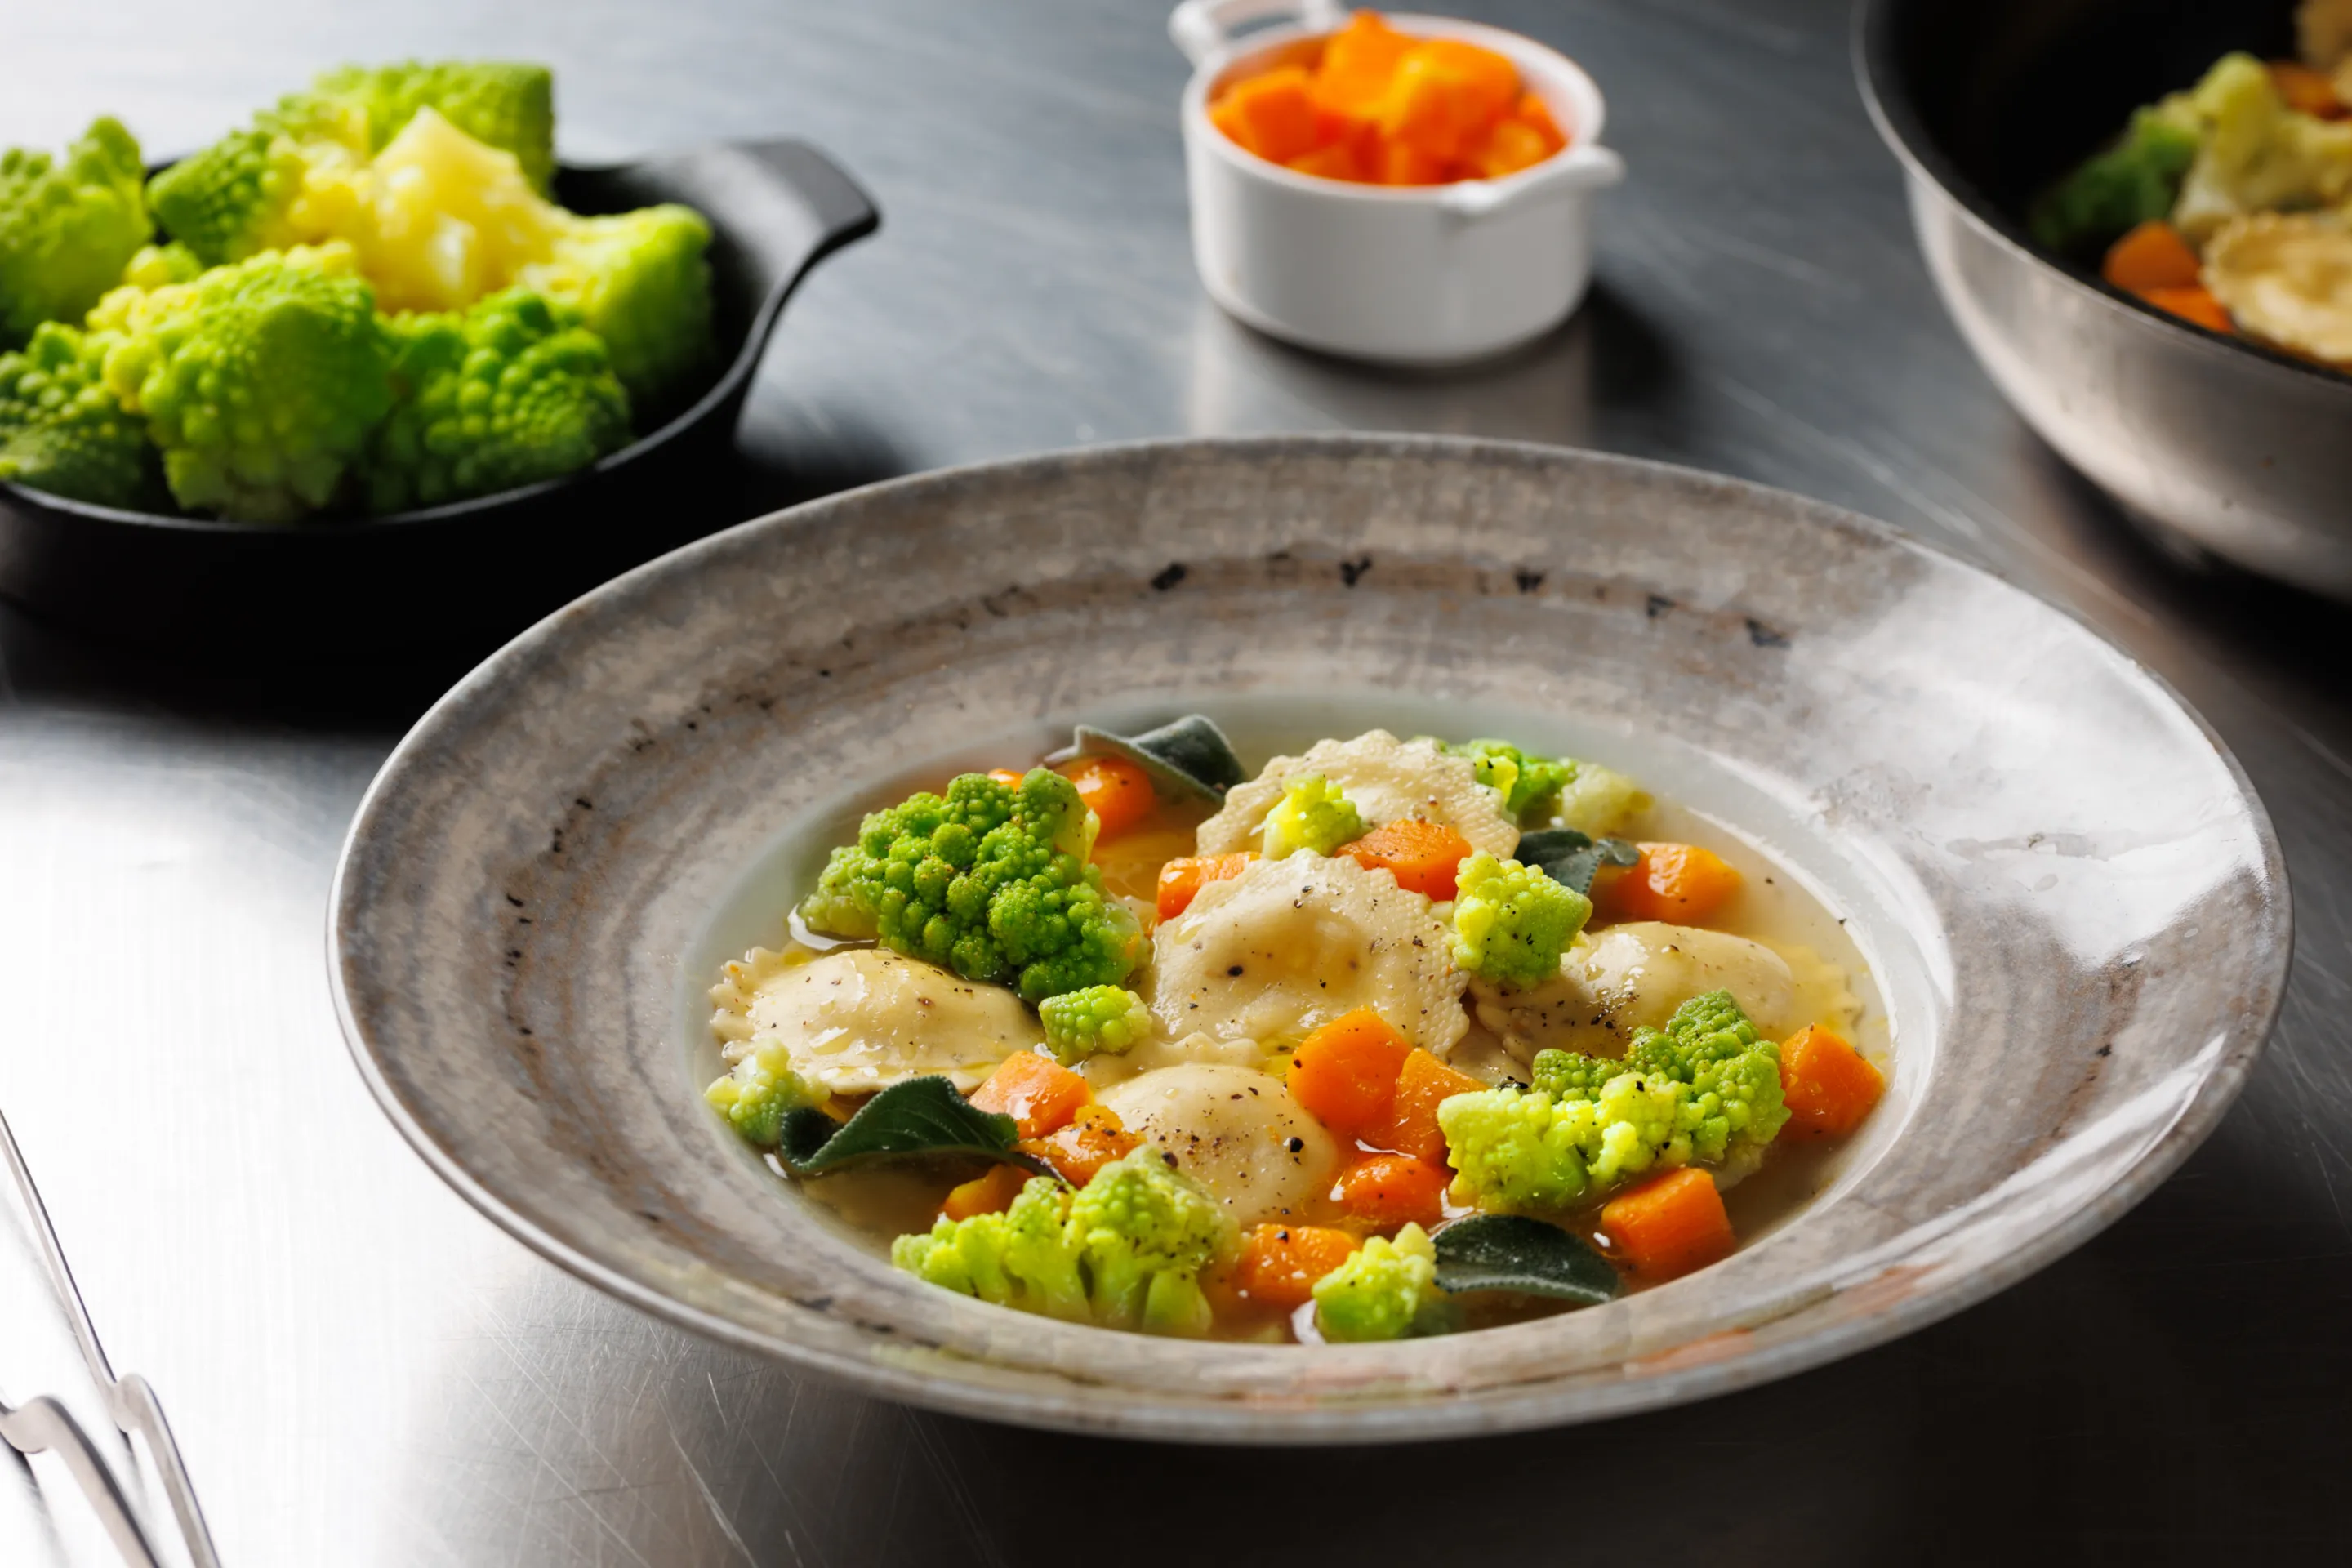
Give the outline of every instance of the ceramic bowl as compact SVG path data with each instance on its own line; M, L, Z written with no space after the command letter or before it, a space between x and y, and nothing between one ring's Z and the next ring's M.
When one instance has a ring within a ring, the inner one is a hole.
M2234 761L2161 683L2064 615L1982 573L1832 508L1718 477L1559 449L1436 437L1290 437L1123 446L925 475L824 499L693 544L598 589L518 638L440 700L391 756L358 813L331 896L331 972L357 1063L389 1115L446 1180L525 1242L592 1283L688 1327L893 1398L1020 1423L1144 1436L1263 1443L1404 1439L1580 1421L1754 1384L1889 1339L2002 1289L2108 1225L2185 1158L2234 1097L2280 1004L2290 912L2276 841ZM1391 1345L1311 1348L1170 1341L1071 1326L991 1307L911 1280L771 1172L708 1110L698 1091L719 1069L703 994L725 956L781 934L784 904L876 780L1044 748L1076 721L1141 722L1201 707L1227 720L1245 750L1365 726L1494 730L1611 761L1766 848L1850 923L1886 1003L1894 1035L1891 1091L1811 1206L1719 1266L1608 1305L1503 1329Z
M1206 290L1224 310L1258 330L1302 346L1376 363L1434 367L1465 363L1502 353L1548 331L1572 312L1591 280L1598 194L1623 179L1623 163L1601 143L1606 105L1592 78L1564 56L1517 33L1447 18L1398 14L1387 19L1401 33L1472 42L1508 57L1571 139L1554 157L1506 178L1415 187L1370 186L1305 175L1249 153L1215 129L1206 114L1210 97L1229 79L1277 65L1346 22L1338 0L1188 0L1171 16L1171 36L1195 67L1181 107L1195 265ZM1283 24L1238 36L1229 29L1276 16Z

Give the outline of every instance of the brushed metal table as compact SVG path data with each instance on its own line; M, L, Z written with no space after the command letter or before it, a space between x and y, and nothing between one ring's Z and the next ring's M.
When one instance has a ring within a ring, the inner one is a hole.
M1733 1398L1594 1427L1413 1450L1279 1454L1143 1447L1004 1430L871 1403L689 1338L606 1300L514 1245L428 1174L374 1110L345 1057L322 975L322 903L338 841L372 770L452 669L322 673L300 647L272 674L221 679L63 637L0 609L0 1089L112 1352L163 1392L229 1564L938 1563L1624 1561L1840 1563L2206 1559L2343 1550L2327 1507L2342 1474L2352 1300L2352 706L2339 678L2344 611L2158 554L2021 429L1939 314L1906 228L1898 183L1851 85L1841 0L1477 0L1464 10L1564 47L1601 80L1632 180L1608 200L1597 292L1570 326L1507 362L1447 379L1368 374L1280 348L1224 320L1192 278L1173 107L1183 75L1158 0L690 0L372 6L248 0L75 7L0 0L0 142L53 142L114 109L158 152L195 143L330 61L436 53L539 57L558 66L567 153L591 159L727 135L803 134L855 169L887 213L883 235L821 270L795 301L751 401L743 465L693 499L715 526L824 489L935 465L1125 437L1335 426L1461 431L1593 446L1725 469L1887 518L2068 605L2174 683L2234 746L2276 819L2297 893L2298 955L2283 1022L2241 1105L2173 1182L2089 1247L1989 1303L1891 1347ZM67 1390L77 1363L17 1230L0 1214L0 1391ZM62 1476L0 1458L0 1563L32 1568L110 1560Z

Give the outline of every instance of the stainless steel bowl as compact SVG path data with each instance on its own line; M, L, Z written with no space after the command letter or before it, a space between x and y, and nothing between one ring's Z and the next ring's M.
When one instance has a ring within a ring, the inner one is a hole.
M1911 215L1928 268L1962 335L2013 407L2053 447L2129 511L2236 563L2338 598L2352 599L2352 378L2179 321L2032 246L2016 217L2025 198L2122 123L2129 107L2185 85L2230 47L2283 55L2293 6L2283 0L2209 0L2158 6L2120 0L1862 0L1857 15L1856 68L1874 121L1905 167Z

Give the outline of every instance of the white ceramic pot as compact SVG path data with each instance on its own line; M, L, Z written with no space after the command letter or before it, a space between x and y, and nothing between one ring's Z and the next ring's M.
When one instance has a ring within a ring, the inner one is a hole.
M1338 0L1186 0L1171 15L1170 35L1195 67L1181 105L1194 257L1204 288L1225 310L1262 331L1307 347L1377 363L1425 366L1458 363L1499 353L1543 334L1572 312L1590 282L1596 196L1623 178L1622 160L1601 144L1605 103L1592 79L1563 55L1517 34L1459 20L1411 15L1387 16L1401 33L1464 39L1509 57L1570 139L1555 157L1504 179L1390 188L1302 175L1245 152L1211 124L1206 104L1225 80L1265 68L1346 22ZM1231 27L1276 18L1291 19L1236 38Z

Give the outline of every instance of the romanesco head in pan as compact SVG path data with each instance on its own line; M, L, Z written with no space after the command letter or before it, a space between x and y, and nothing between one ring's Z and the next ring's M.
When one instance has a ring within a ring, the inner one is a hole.
M0 354L0 479L72 499L124 509L142 505L152 487L154 462L140 419L127 413L103 381L104 349L76 330L53 321L37 326L29 343L23 351Z
M628 442L628 396L613 374L603 342L578 324L577 314L524 289L492 295L462 312L414 314L393 318L394 406L373 437L362 475L369 510L381 513L453 501L552 479L583 468Z
M186 509L264 523L292 521L328 504L370 431L391 407L392 342L367 285L352 274L348 250L333 247L268 253L157 289L118 289L91 313L92 331L105 344L105 381L126 408L145 418L174 499Z
M520 268L515 280L580 310L587 326L605 341L616 373L647 422L667 417L695 392L716 355L710 271L706 255L712 234L702 216L684 205L664 205L615 215L570 217L546 257Z
M142 190L144 175L139 144L118 121L101 117L59 157L17 148L0 152L0 350L23 345L44 321L77 325L104 292L117 282L124 265L148 238L152 230Z

